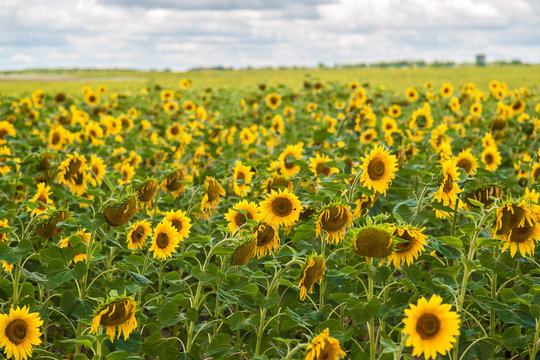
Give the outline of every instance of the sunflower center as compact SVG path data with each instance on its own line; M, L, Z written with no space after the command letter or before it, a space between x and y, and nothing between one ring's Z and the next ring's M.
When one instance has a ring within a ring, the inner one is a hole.
M144 236L145 232L143 227L142 226L138 226L136 230L132 232L132 239L131 239L133 243L141 243L144 238Z
M439 331L440 327L440 322L437 316L429 313L424 313L418 320L416 326L416 332L420 335L422 339L426 340L435 337Z
M89 96L89 100L90 102L94 102L96 99L94 95L90 95L92 96Z
M69 163L67 169L67 170L64 176L65 180L69 180L80 168L82 165L82 161L78 159L72 159Z
M147 183L137 191L139 200L143 202L146 202L151 201L157 191L157 182L151 181Z
M174 135L177 135L179 132L179 130L177 126L175 126L171 129L171 133Z
M318 357L316 357L316 360L331 360L335 358L333 349L333 345L326 339L325 340L325 345L323 349L321 351Z
M249 219L253 219L253 217L251 213L250 212L246 212L247 216L240 212L237 212L236 216L235 214L235 224L239 227L245 224L248 218Z
M345 209L339 206L332 206L326 210L322 215L322 229L330 233L339 231L344 228L347 223L349 219Z
M540 167L536 169L535 170L533 174L533 177L535 181L540 177Z
M513 229L510 237L510 241L518 243L521 243L526 241L530 239L533 234L534 230L534 226L530 226L527 222L524 226Z
M494 156L492 154L488 153L489 154L486 154L484 158L485 162L489 165L493 163L494 161Z
M5 330L5 334L10 341L16 345L22 344L26 336L28 325L24 320L20 319L15 319L8 324Z
M48 202L45 193L41 193L37 199L36 201L38 201L46 204ZM46 208L44 205L40 204L39 205L38 209L43 210L47 209Z
M278 216L282 217L286 217L287 216L292 212L293 208L293 206L290 200L286 198L280 197L275 199L272 203L272 212Z
M264 246L270 243L274 240L275 234L275 230L270 226L265 226L263 225L262 231L260 230L258 231L257 236L257 246L260 247Z
M5 135L9 134L8 133L7 130L3 129L0 129L0 139L3 139Z
M518 226L526 215L526 211L522 208L518 206L511 205L513 211L509 210L507 207L503 209L501 217L501 227L500 232L504 234L508 234L512 230L518 227Z
M319 175L323 174L326 178L327 177L330 175L331 169L328 167L323 164L325 163L319 163L318 165L317 163L316 170L317 174Z
M369 164L368 165L368 169L367 169L369 177L373 180L378 180L382 178L385 173L385 163L380 159L376 158L372 160L371 160Z
M303 283L306 288L309 288L317 282L322 276L325 270L325 266L324 261L322 258L317 258L313 260L315 261L314 265L306 269L305 272L304 282Z
M451 176L449 175L448 175L444 182L444 186L443 186L445 194L446 193L451 192L453 188L453 181Z
M126 300L123 300L118 302L108 305L108 312L101 317L101 325L106 326L114 326L122 324L125 322L133 315L133 311L130 305Z
M427 124L427 119L425 115L418 115L416 119L416 125L420 128L424 128Z
M414 246L415 242L415 237L411 236L406 230L401 236L396 230L393 235L398 238L406 241L407 242L397 243L396 246L396 252L399 253L404 253L408 251Z
M167 234L163 233L159 233L156 240L156 245L161 249L163 249L167 247L169 243L169 238Z
M285 158L284 164L285 168L290 169L294 167L295 166L294 162L296 159L295 157L291 155L287 155Z
M182 177L175 173L167 178L167 189L171 191L175 191L179 190L182 186Z
M208 201L211 202L218 198L220 194L220 191L219 186L218 186L214 184L210 184L207 190Z
M59 132L55 132L53 135L52 140L52 144L56 145L57 144L60 142L61 138L59 134L57 133Z
M238 172L237 177L236 175L236 180L244 180L245 182L245 174L242 172Z
M390 255L392 249L390 236L384 231L374 228L368 228L359 232L356 237L354 245L355 253L361 256L380 258Z
M271 104L273 105L277 104L278 100L277 97L272 96L271 98L270 96L270 100L269 98Z
M172 226L176 228L179 233L182 228L182 221L179 220L181 219L172 219L171 222Z
M84 181L84 176L83 172L78 172L73 176L72 180L73 179L74 184L78 185L82 185Z
M472 164L470 160L463 158L459 160L459 161L456 165L461 168L464 169L467 174L471 171L472 167Z

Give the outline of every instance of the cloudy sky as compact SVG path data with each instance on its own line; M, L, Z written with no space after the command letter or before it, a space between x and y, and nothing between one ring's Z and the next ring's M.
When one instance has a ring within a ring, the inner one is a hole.
M313 66L320 62L327 64L387 61L406 59L472 61L477 52L485 52L489 60L511 60L517 58L527 62L540 62L540 0L146 0L0 0L0 70L51 67L121 67L184 70L193 67L221 65L234 67L255 66L302 65Z

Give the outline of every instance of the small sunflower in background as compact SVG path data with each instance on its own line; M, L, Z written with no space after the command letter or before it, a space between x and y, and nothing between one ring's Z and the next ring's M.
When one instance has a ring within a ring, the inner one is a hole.
M391 225L388 230L393 237L403 240L395 244L395 250L387 258L388 264L393 263L394 267L398 268L407 263L408 266L414 262L425 249L424 247L427 243L427 236L423 232L425 228L418 229L410 225L405 225L401 226Z
M153 256L162 259L172 257L172 254L176 252L176 249L175 249L180 241L180 238L176 229L169 221L164 220L155 227L151 245L149 251L153 251Z
M135 173L135 168L128 163L124 163L121 167L120 172L121 176L118 180L118 185L121 185L129 183L133 177Z
M272 93L267 95L265 100L268 107L269 107L273 110L276 110L280 105L282 101L282 99L280 95L276 93Z
M250 184L252 180L254 174L249 166L245 166L241 161L236 161L235 166L233 172L233 189L234 193L238 196L245 196L251 192L251 186Z
M83 227L83 229L72 235L66 238L61 240L59 243L59 247L62 248L68 248L66 247L72 248L71 243L71 241L74 241L72 236L79 236L84 244L88 244L91 236L92 235L88 232ZM69 262L71 263L72 262L77 263L77 262L86 260L87 256L86 253L78 253L75 249L75 257Z
M99 96L96 92L90 91L88 91L88 92L84 94L84 99L87 104L91 106L95 106L99 104L100 100Z
M396 156L392 155L380 145L376 145L362 160L361 168L362 172L360 180L364 186L379 193L385 194L391 182L395 177L395 173L398 168Z
M195 103L189 100L187 100L183 102L182 108L187 112L192 112L196 110L196 106Z
M482 114L482 105L478 103L474 102L476 103L471 104L470 109L470 114L475 118L479 118Z
M401 331L408 335L406 346L413 346L413 356L424 356L426 360L431 358L436 359L438 352L443 356L453 348L456 338L460 332L460 320L459 314L451 310L452 304L443 304L441 296L433 295L428 302L425 297L419 299L417 305L411 304L409 308L404 310L406 317L403 321L405 328Z
M328 177L335 173L339 173L339 169L334 167L328 167L324 164L332 161L332 159L325 155L316 154L315 158L311 158L309 166L311 171L316 178Z
M14 309L12 305L8 314L0 314L0 348L4 346L4 353L7 359L14 358L17 360L25 360L29 357L32 357L33 345L37 345L41 344L40 336L42 335L39 329L43 322L40 317L39 313L30 313L27 306L21 308L18 306Z
M360 142L363 144L368 144L372 142L376 139L377 135L377 133L375 129L371 128L363 132L360 136Z
M202 198L201 203L201 209L206 212L212 212L217 206L221 201L221 197L226 195L225 191L221 185L218 181L211 177L207 176L205 182L205 192Z
M395 104L389 108L388 113L394 119L399 117L402 113L401 108L399 105Z
M161 184L161 188L165 193L169 193L175 199L184 192L188 178L187 171L185 166L178 166L169 172L163 180Z
M52 200L48 197L52 194L50 185L49 187L45 182L38 183L36 195L29 201L44 203L42 204L38 203L38 207L36 207L33 211L33 213L38 214L42 213L42 212L46 211L47 207L46 205L52 204Z
M9 122L4 120L5 121L0 121L0 145L6 144L6 140L3 138L7 135L15 137L16 135L16 131L14 125Z
M225 219L229 222L228 227L232 233L236 232L239 228L247 222L247 220L253 220L258 222L260 217L258 207L256 203L246 200L242 200L233 206L233 208L229 209L227 214L225 215Z
M90 160L89 167L93 174L88 177L88 181L94 186L101 185L104 176L106 171L106 166L103 159L93 154L92 153Z
M257 241L257 246L255 252L258 258L265 256L268 252L269 255L279 248L280 240L277 228L265 222L262 222L254 229L253 234Z
M317 218L316 231L316 235L322 238L326 238L326 241L332 244L337 244L343 240L347 228L352 226L353 221L353 217L349 206L345 206L338 204L330 204L321 210Z
M174 114L179 110L179 106L177 102L173 101L168 101L163 103L163 108L168 115L170 115Z
M492 171L496 171L500 165L502 161L501 155L500 154L496 146L489 146L484 149L481 155L481 159L484 164L486 169Z
M131 226L130 230L127 235L127 245L128 249L142 249L146 241L146 238L152 234L151 225L149 221L145 220L141 220Z
M417 90L413 88L408 88L406 91L406 95L407 101L412 102L416 101L417 100L419 96Z
M179 83L179 86L183 89L188 89L191 85L192 84L191 80L187 79L181 79Z
M300 166L294 163L302 157L303 145L301 144L297 144L295 145L287 145L286 149L281 153L279 157L280 167L280 174L287 178L294 176L300 171Z
M315 283L316 283L322 279L322 277L326 270L326 265L325 261L323 257L315 256L311 256L306 262L304 266L299 284L300 292L300 300L304 302L307 292L312 293L312 289Z
M447 83L446 83L442 85L440 90L440 94L443 98L447 98L453 95L453 88L451 84Z
M117 339L123 334L124 340L128 339L130 334L137 326L137 321L135 316L136 308L136 303L132 297L122 297L118 298L112 299L105 303L100 305L96 310L89 334L96 334L100 325L106 327L106 333L109 337L111 342L114 342L114 338L116 333L116 328L118 328Z
M340 356L342 360L345 358L346 354L341 348L338 340L334 338L329 336L329 329L327 328L320 334L312 339L311 343L307 346L307 352L305 360L338 360Z
M174 99L175 95L173 91L171 90L163 90L160 95L162 101L164 102L171 101Z
M459 179L458 171L456 170L459 168L455 165L455 161L451 159L446 159L442 165L442 170L441 181L438 189L434 195L434 199L445 206L453 208L459 200L457 195L462 192L457 183ZM436 215L439 218L447 217L450 214L435 209Z
M172 210L165 213L164 220L171 222L172 226L177 230L180 242L189 237L191 227L192 227L191 223L191 219L187 216L185 212L181 210Z
M463 169L467 175L474 174L476 171L478 164L477 158L473 156L470 148L462 151L460 153L455 159L456 166Z
M272 190L270 194L267 194L265 199L261 202L260 207L262 218L270 224L278 227L282 225L287 226L291 225L298 221L302 206L300 200L294 194L289 192L287 188L282 190L276 191Z

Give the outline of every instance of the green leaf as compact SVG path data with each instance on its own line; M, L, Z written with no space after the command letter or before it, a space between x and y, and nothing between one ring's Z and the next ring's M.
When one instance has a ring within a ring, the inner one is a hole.
M127 272L134 278L136 282L143 284L150 284L153 282L144 276L134 272L128 270Z
M439 237L438 239L441 243L454 247L458 249L461 249L463 246L462 240L456 237L450 236L441 236L443 237Z

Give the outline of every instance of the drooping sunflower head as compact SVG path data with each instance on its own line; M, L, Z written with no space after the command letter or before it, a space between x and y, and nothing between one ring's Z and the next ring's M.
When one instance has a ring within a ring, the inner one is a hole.
M305 299L307 292L312 293L312 289L314 284L322 279L322 277L326 269L326 264L324 258L319 256L313 255L307 260L301 273L301 278L299 283L300 293L300 298L302 301Z
M255 252L257 245L257 239L253 236L248 236L242 240L238 242L238 244L234 247L231 259L231 265L243 265L247 263L253 256Z
M284 225L286 226L294 224L299 218L302 207L300 200L294 194L289 192L288 189L284 189L277 192L272 190L266 197L260 205L262 216L269 224L276 226Z
M48 239L53 237L63 232L64 228L57 227L57 223L64 221L72 215L67 209L50 209L45 212L40 214L40 219L35 223L34 228L35 233L38 235Z
M326 240L330 243L338 243L342 241L345 235L346 228L352 226L353 216L350 210L350 207L334 203L324 207L319 213L317 218L316 233L317 236L322 237L326 236Z
M233 206L224 217L229 222L228 226L232 233L235 232L249 220L259 221L260 216L258 207L256 203L246 200L242 200Z
M393 246L392 237L385 225L368 225L356 230L354 233L354 253L360 256L363 256L371 258L384 258L390 255L393 250Z
M153 178L152 178L145 180L136 190L136 191L138 199L141 203L148 203L152 201L159 188L159 184L157 180Z
M219 204L221 200L221 196L225 196L225 191L219 182L215 179L211 177L207 176L205 182L205 192L202 199L201 204L201 208L205 211L211 211Z
M468 206L475 207L477 206L470 201L471 198L481 203L486 207L488 207L495 202L493 198L500 199L503 193L501 187L496 184L482 184L482 185L472 190L466 195L465 200Z
M404 310L406 317L403 321L405 327L402 331L409 336L407 339L406 346L413 346L413 356L419 356L424 355L425 359L436 358L438 353L444 355L452 348L457 336L460 331L459 326L460 322L458 313L451 311L451 304L442 304L442 298L437 295L433 295L428 302L423 296L416 305L410 303L410 308Z
M118 332L117 337L118 339L122 333L125 341L129 338L129 334L137 327L137 321L135 316L136 308L136 303L132 297L116 297L118 298L111 299L107 302L100 305L96 310L92 323L90 333L93 334L97 333L99 326L104 326L106 329L106 333L109 337L111 342L113 342L116 333L116 329L118 326Z
M139 210L138 206L137 195L134 193L128 192L127 194L118 199L110 199L103 203L101 208L107 222L112 226L118 227L125 224L130 221L133 217Z
M151 225L149 221L145 220L142 220L132 225L127 235L127 245L128 249L142 249L145 243L148 236L152 234Z
M182 241L188 237L190 233L191 226L191 219L187 216L185 212L181 210L177 210L175 211L171 210L165 214L164 220L171 222L172 226L177 230L180 241Z
M540 241L540 222L537 221L540 219L540 208L526 200L521 200L513 201L509 200L503 204L497 209L495 226L494 227L494 237L498 238L506 242L501 251L505 251L508 247L513 258L518 249L523 257L534 254L535 242Z
M151 246L149 250L154 252L153 256L162 259L172 257L172 254L176 252L176 249L175 249L180 241L180 237L178 236L178 232L171 222L166 220L164 220L155 227Z
M23 359L24 360L32 356L32 346L41 344L40 336L42 335L39 329L43 323L38 313L30 313L27 306L21 308L18 306L15 308L11 307L8 314L0 314L0 348L4 346L4 352L7 359L13 357L17 360Z
M470 148L460 152L460 154L456 157L455 162L457 167L464 169L467 175L468 174L473 174L476 170L478 163L476 157L473 156Z
M362 172L360 179L362 185L379 193L385 194L393 178L395 178L395 173L398 169L396 156L392 155L380 145L376 145L362 160L361 168Z
M329 330L327 327L322 333L315 337L307 347L307 352L305 360L337 360L341 356L342 360L345 358L346 354L341 348L338 340L334 338L329 336Z
M164 192L170 193L173 198L178 197L185 189L186 185L186 181L188 180L186 167L182 166L178 166L178 167L168 173L162 182L161 187Z
M419 229L410 225L399 226L391 225L388 230L394 238L400 239L395 245L395 250L387 257L388 263L392 263L397 268L404 264L411 265L416 258L424 251L424 247L427 243L427 236L423 232L424 228Z
M275 175L267 181L266 186L266 191L267 193L271 193L273 191L277 191L283 188L285 188L292 192L293 188L293 182L281 176L277 175Z
M257 246L255 250L258 258L265 256L268 252L269 255L279 248L280 240L277 228L265 222L262 222L254 229L253 234L257 241Z

